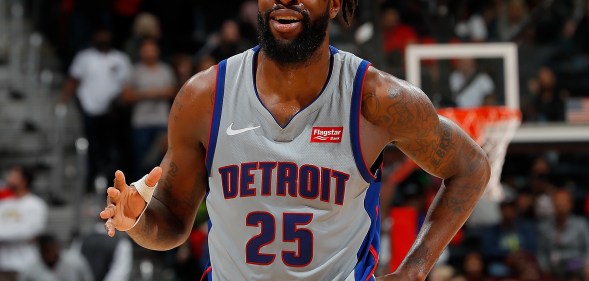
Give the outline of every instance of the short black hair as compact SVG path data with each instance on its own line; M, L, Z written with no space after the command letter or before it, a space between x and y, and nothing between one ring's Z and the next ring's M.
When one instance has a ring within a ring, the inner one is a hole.
M344 21L348 24L350 24L350 21L352 17L353 17L356 10L356 8L358 4L358 0L343 0L342 6L342 10Z
M37 237L37 243L40 249L43 249L48 247L49 246L55 245L59 246L59 242L55 236L53 234L49 233L45 233L40 235Z
M30 189L33 181L34 179L34 174L33 169L28 167L22 166L16 166L12 168L18 171L26 182L26 186Z

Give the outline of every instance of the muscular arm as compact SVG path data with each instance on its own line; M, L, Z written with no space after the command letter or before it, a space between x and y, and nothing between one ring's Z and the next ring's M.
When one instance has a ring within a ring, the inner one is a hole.
M374 135L382 146L391 141L404 153L430 174L442 178L444 182L428 212L426 219L413 246L395 274L405 280L423 280L432 267L442 251L469 216L484 190L490 175L489 163L482 149L454 123L438 115L426 95L419 89L404 81L395 78L387 74L371 69L368 75L364 93L362 113L367 122L366 130ZM368 155L374 159L376 155Z
M206 146L208 141L209 122L212 110L211 98L214 91L215 69L212 68L196 75L183 86L175 100L170 113L168 127L168 150L161 164L163 171L162 177L147 210L137 225L127 232L131 238L141 246L155 250L165 250L173 248L181 244L187 239L193 224L197 210L205 194L208 184L205 163Z

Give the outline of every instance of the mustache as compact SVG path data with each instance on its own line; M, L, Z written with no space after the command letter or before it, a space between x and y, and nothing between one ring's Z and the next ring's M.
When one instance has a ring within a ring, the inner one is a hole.
M272 8L264 12L264 17L265 19L269 19L271 13L278 10L284 9L288 9L292 10L301 14L305 17L305 19L310 17L308 11L302 8L298 5L289 5L288 7L282 4L275 4Z

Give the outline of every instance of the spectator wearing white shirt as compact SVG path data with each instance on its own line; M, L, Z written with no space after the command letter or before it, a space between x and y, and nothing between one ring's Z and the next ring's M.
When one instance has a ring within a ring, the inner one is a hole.
M69 78L65 85L60 102L64 103L76 93L84 118L85 135L89 142L88 155L88 169L86 187L88 191L93 191L93 183L96 176L112 174L109 168L114 166L126 168L124 164L115 161L123 161L130 157L124 156L125 148L121 144L125 141L124 122L113 108L115 102L122 92L124 85L128 82L131 72L132 65L128 57L122 52L111 48L111 33L106 29L100 29L93 35L94 46L79 52L75 57L69 71ZM113 130L117 130L122 127L123 135L118 132L113 134ZM108 157L114 155L113 159Z
M72 251L61 251L59 244L55 237L51 235L41 235L38 239L38 249L40 252L41 259L31 263L27 264L26 270L21 271L19 275L18 281L94 281L88 262L81 256L77 253Z
M457 69L450 74L450 89L454 97L456 105L459 107L478 107L485 104L485 99L494 94L495 84L489 75L483 72L478 71L476 61L470 58L464 58L457 61Z
M471 11L471 6L470 8L468 4L459 9L458 16L458 22L456 23L454 31L457 36L462 39L471 42L485 42L488 36L487 27L485 21L481 15Z
M170 109L170 102L176 92L176 80L172 68L159 60L160 51L157 42L151 39L144 39L139 48L140 60L134 67L130 82L123 92L123 99L128 102L134 104L132 119L134 149L135 153L136 177L139 178L148 173L151 168L159 163L161 154L166 150L165 143L167 127L167 122ZM155 151L155 157L148 157L148 155L150 151ZM150 162L150 158L155 159Z
M88 262L95 281L129 281L133 264L133 248L132 243L126 235L121 233L112 238L108 236L104 229L103 223L99 221L94 227L92 232L74 241L71 246L71 250L83 256Z
M33 178L33 173L29 170L23 167L18 166L11 169L8 173L6 179L6 184L12 191L13 197L0 201L0 272L16 272L24 269L27 264L35 261L39 258L37 249L34 243L34 239L44 231L46 226L48 213L46 204L43 200L30 192L30 188Z

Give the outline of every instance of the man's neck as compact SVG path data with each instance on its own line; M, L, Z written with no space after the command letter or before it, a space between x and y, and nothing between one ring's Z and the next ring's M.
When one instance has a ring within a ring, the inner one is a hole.
M556 215L555 217L555 221L557 228L561 229L561 230L565 228L568 220L569 215Z
M28 190L24 189L18 189L20 190L15 190L14 193L13 192L15 198L21 198L29 194L30 192Z
M148 68L151 69L153 69L157 67L158 63L157 61L144 61L143 64L144 65Z
M302 63L299 65L283 65L268 58L262 50L258 58L256 73L258 82L257 84L263 94L274 94L279 92L281 97L285 99L299 99L306 100L310 95L312 100L319 94L327 79L330 66L330 55L329 44L327 39L310 58L307 62Z

